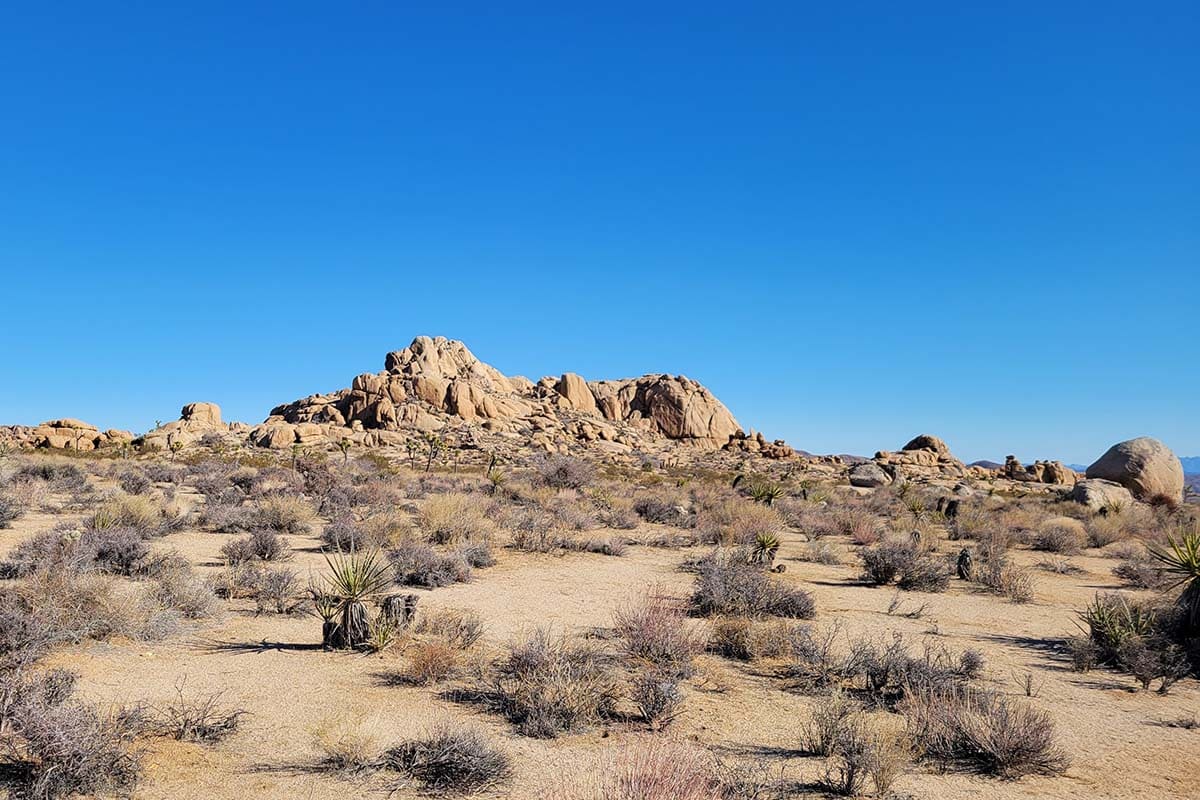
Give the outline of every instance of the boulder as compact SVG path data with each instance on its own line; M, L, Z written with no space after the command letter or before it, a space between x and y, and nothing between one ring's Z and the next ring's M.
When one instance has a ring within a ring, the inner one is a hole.
M179 413L179 418L185 422L193 422L199 425L206 425L214 428L221 424L221 407L215 403L188 403Z
M1086 506L1092 511L1099 512L1115 508L1126 508L1133 504L1133 497L1130 491L1121 485L1111 481L1099 479L1087 479L1077 482L1067 498Z
M1101 479L1118 483L1126 488L1139 500L1165 499L1178 504L1182 499L1184 483L1182 464L1172 451L1158 440L1150 437L1141 437L1115 444L1087 469L1086 476L1090 479Z
M556 392L568 402L573 409L588 414L598 414L598 409L596 400L586 381L580 376L574 373L564 373L559 380L555 387Z
M892 484L892 477L879 466L870 462L858 464L851 468L849 474L850 484L855 487L866 488L879 488Z
M250 431L249 439L252 444L261 447L275 449L283 449L290 448L297 440L295 427L291 423L281 422L270 422L257 426Z
M945 442L938 437L928 434L921 434L911 440L900 449L904 451L917 451L926 450L934 452L941 456L951 457L951 451Z

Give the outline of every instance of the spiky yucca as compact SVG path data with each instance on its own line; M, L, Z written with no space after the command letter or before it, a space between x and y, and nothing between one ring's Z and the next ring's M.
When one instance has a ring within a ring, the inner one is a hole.
M1184 586L1179 601L1185 612L1186 622L1191 632L1200 631L1200 526L1195 526L1190 530L1182 532L1178 540L1172 536L1167 536L1167 549L1151 548L1152 555L1164 565L1164 571L1177 579L1170 588Z
M783 487L778 484L769 482L763 482L752 485L750 490L751 496L755 501L763 503L771 507L775 501L785 496L786 493Z
M781 544L778 536L770 532L759 532L755 537L751 552L752 560L756 563L771 565Z
M334 647L355 648L368 644L371 632L366 602L383 594L392 583L391 567L376 548L368 551L325 553L325 559L331 573L325 577L329 593L333 599L338 628L330 639Z

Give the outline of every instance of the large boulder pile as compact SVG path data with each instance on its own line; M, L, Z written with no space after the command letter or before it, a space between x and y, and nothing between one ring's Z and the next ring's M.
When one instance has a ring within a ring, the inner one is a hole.
M63 418L44 422L36 426L6 426L0 429L0 442L24 448L39 448L84 451L90 451L109 446L117 446L133 441L134 435L127 431L112 429L101 431L98 427L77 419Z
M1094 463L1087 468L1086 475L1087 479L1100 479L1114 482L1123 486L1131 492L1135 498L1144 501L1162 501L1177 503L1183 499L1184 477L1182 464L1175 454L1160 441L1149 437L1140 437L1113 445Z
M582 443L613 453L653 450L664 443L685 443L703 450L716 450L743 433L728 409L702 385L683 376L649 375L636 378L590 382L572 372L534 382L520 376L509 377L475 357L462 342L442 338L418 337L405 349L386 354L383 372L358 374L347 389L307 397L272 409L269 418L250 432L252 443L277 449L308 441L348 441L365 445L401 444L421 435L452 435L467 442L562 453Z
M1058 461L1037 461L1025 467L1014 455L1008 455L1000 472L1001 476L1013 481L1060 485L1072 486L1079 480L1076 472Z

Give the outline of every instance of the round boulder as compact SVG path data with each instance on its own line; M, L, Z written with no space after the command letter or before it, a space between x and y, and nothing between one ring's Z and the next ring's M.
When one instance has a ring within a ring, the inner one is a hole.
M851 486L863 488L881 488L892 483L892 477L877 464L868 462L856 465L850 470L849 477Z
M1077 482L1067 498L1087 506L1090 510L1098 512L1110 509L1121 509L1129 507L1133 502L1133 497L1129 490L1117 483L1100 479L1087 479Z
M1100 479L1115 482L1125 487L1139 500L1165 499L1176 503L1182 500L1184 481L1182 464L1172 451L1156 438L1141 437L1115 444L1086 470L1087 479Z

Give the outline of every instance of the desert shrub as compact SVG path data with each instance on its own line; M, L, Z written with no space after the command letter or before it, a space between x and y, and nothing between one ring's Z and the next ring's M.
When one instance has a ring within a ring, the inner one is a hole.
M835 688L832 692L815 700L811 718L802 731L802 738L805 748L809 753L827 757L833 754L839 742L846 736L848 727L853 724L862 710L861 705L855 702L839 688Z
M461 669L462 657L459 649L443 641L415 642L406 651L408 662L406 677L410 682L421 685L439 683L457 675Z
M615 536L600 538L588 538L571 543L567 546L580 551L618 557L623 556L628 551L628 546L623 538Z
M293 614L301 609L301 588L297 572L284 568L262 568L250 570L251 577L249 588L256 605L257 613Z
M103 713L95 707L71 700L73 680L63 681L61 675L43 676L31 679L6 678L6 705L3 718L5 733L0 739L0 751L5 757L10 786L15 784L16 796L53 800L81 795L131 791L141 778L140 753L132 746L138 727L135 716L127 713Z
M685 605L665 595L656 587L644 593L637 602L616 612L614 627L621 639L626 652L630 657L651 663L661 670L683 678L691 674L693 657L703 649L706 636L687 623Z
M679 687L679 676L674 670L652 669L640 671L633 679L630 688L630 696L645 722L654 729L660 729L669 726L679 715L684 697Z
M894 633L890 638L882 640L862 638L851 641L849 654L832 669L838 678L855 688L861 696L881 706L892 707L913 691L926 687L936 688L966 683L979 675L983 666L982 656L977 651L969 650L957 655L942 647L926 645L916 656L910 651L902 634Z
M239 490L234 489L217 496L209 496L200 511L200 524L208 530L225 533L248 530L254 527L254 510L251 506L243 504L244 497Z
M85 524L87 530L101 530L119 528L136 530L145 538L160 536L182 527L185 521L178 512L145 496L127 495L110 498L102 502Z
M374 769L380 760L381 747L376 722L346 715L336 715L324 719L310 731L313 744L321 755L320 765L336 771L351 773Z
M863 793L866 782L870 780L877 796L886 797L895 780L911 764L913 757L912 747L906 738L893 731L872 726L865 717L850 719L833 744L822 783L835 793L847 796L857 796Z
M182 683L176 686L176 696L171 702L153 709L153 720L149 725L156 734L180 741L211 743L223 740L236 732L243 717L249 713L243 709L226 707L220 694L209 694L194 700L186 699Z
M417 512L416 519L418 529L433 544L457 544L464 541L485 541L490 538L493 528L486 500L482 495L453 492L448 494L433 495L426 499Z
M286 539L270 529L258 529L246 536L226 543L221 549L222 555L228 564L239 564L256 560L270 562L290 560L294 555Z
M590 643L567 637L554 636L546 630L541 629L509 643L507 655L494 666L494 696L499 707L524 735L541 738L555 737L560 733L578 730L612 716L620 694L620 683L607 658Z
M993 593L1007 597L1013 603L1022 603L1031 602L1035 596L1034 589L1035 583L1033 573L1026 569L1014 565L1004 556L988 558L983 564L975 566L974 579Z
M601 511L600 522L606 527L618 530L632 530L637 528L641 517L635 511L631 504L620 504L612 503Z
M805 561L829 565L837 565L842 563L841 551L837 546L829 542L817 540L808 543L799 557Z
M881 536L882 528L882 521L877 515L862 509L850 508L837 515L836 522L839 533L849 537L855 545L869 545L878 542Z
M699 561L691 601L692 611L703 616L718 614L749 616L753 617L772 616L806 619L815 616L815 602L810 594L802 589L790 587L765 573L756 565L748 563L740 553L717 550Z
M783 529L783 522L778 512L773 508L764 504L748 503L742 500L730 500L712 507L704 509L697 514L695 528L701 540L711 544L724 545L747 545L753 542L757 536L764 534L775 536Z
M583 459L562 455L553 455L538 460L534 465L534 484L548 487L578 489L590 485L595 478L595 468L591 463Z
M46 482L54 491L73 491L85 488L88 484L87 477L80 467L71 463L61 463L50 461L41 461L22 464L13 475L13 479L17 481L28 480L40 480Z
M388 559L394 571L396 582L402 585L435 588L471 580L473 570L461 553L440 553L424 542L407 541L388 552Z
M482 618L474 612L470 611L447 609L420 614L414 628L415 632L436 636L455 649L468 649L478 642L483 636L485 628Z
M164 570L151 579L149 587L151 596L161 607L178 611L184 618L193 620L211 617L217 613L219 606L212 588L194 574L191 568L185 565L176 565L169 569Z
M710 636L708 646L710 650L725 657L745 661L753 660L755 656L753 645L753 621L746 617L734 616L720 616L712 619L710 625Z
M1081 672L1097 663L1108 665L1129 672L1146 688L1154 679L1162 679L1160 692L1165 693L1170 686L1190 670L1187 652L1179 642L1183 609L1157 600L1139 600L1117 593L1102 593L1096 595L1092 602L1079 613L1092 648L1085 649L1081 643L1072 643L1072 649L1081 653L1076 662Z
M387 751L383 759L386 766L406 774L420 782L427 791L437 793L468 794L503 783L512 775L512 768L509 756L490 742L482 729L446 723L421 737L407 741Z
M1127 585L1136 588L1159 590L1169 587L1172 581L1163 569L1161 563L1142 554L1139 558L1126 559L1122 561L1112 569L1112 574Z
M511 532L511 547L522 551L546 553L563 548L570 540L558 526L553 516L538 508L521 509L505 518L505 523Z
M283 533L304 535L309 533L316 521L316 514L310 503L302 497L280 494L265 496L257 501L252 513L255 526Z
M873 585L885 585L891 583L920 556L917 549L909 542L890 541L860 551L859 556L863 565L862 580Z
M366 541L363 531L351 513L341 513L333 516L327 524L323 526L321 536L322 542L327 548L340 551L346 551L369 548L378 544Z
M8 491L0 491L0 529L9 528L13 522L22 516L25 512L25 508L18 498Z
M117 480L122 490L131 495L141 495L148 491L151 487L152 483L149 479L142 471L135 469L130 469L121 473Z
M948 588L951 576L950 566L945 559L929 555L920 555L909 564L900 574L897 583L898 587L903 590L930 592L943 592Z
M956 763L971 767L981 772L1011 778L1032 774L1052 775L1060 773L1067 767L1067 757L1057 744L1054 724L1048 714L999 693L957 685L938 688L926 688L910 693L902 706L908 732L927 756L948 763Z
M110 528L110 529L86 531L81 534L76 545L78 559L87 563L99 571L129 576L144 571L149 555L149 548L139 531L127 528Z
M1032 536L1030 543L1033 549L1066 554L1078 553L1088 542L1087 530L1081 521L1068 517L1053 517L1042 522Z
M667 739L655 737L649 740L636 740L618 747L606 749L575 771L557 771L545 786L540 786L538 796L558 800L707 800L725 796L719 766L711 754L702 749Z
M485 541L464 542L454 552L473 568L484 568L494 566L497 562L489 542Z
M633 510L640 518L648 522L669 525L684 526L688 520L688 514L685 507L675 498L666 498L658 496L643 496L634 501Z

